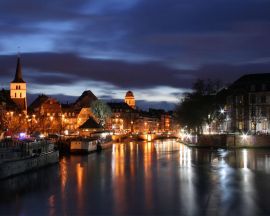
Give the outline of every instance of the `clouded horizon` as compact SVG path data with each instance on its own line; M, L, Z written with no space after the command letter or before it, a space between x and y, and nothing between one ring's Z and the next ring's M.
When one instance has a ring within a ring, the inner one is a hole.
M181 93L189 90L196 79L218 79L225 83L229 83L247 73L266 73L270 71L270 45L269 41L270 33L270 1L264 0L191 0L131 0L127 1L117 0L95 0L39 1L33 0L22 2L18 0L2 0L0 4L0 56L1 86L6 87L13 77L15 72L17 47L21 47L23 71L24 77L27 82L31 94L45 93L52 95L60 95L79 96L85 89L90 89L100 98L118 99L122 98L127 90L133 90L137 100L153 102L164 101L171 103L177 102Z

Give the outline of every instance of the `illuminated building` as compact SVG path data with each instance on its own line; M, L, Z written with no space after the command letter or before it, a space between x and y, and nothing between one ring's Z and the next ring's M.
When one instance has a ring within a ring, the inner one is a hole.
M139 115L137 111L133 109L127 104L122 102L118 103L114 103L110 102L112 103L108 103L108 105L111 109L112 110L112 114L110 126L116 133L122 133L131 132L132 130L133 125L135 121L138 117Z
M113 114L111 118L111 125L110 129L111 129L116 133L120 133L120 134L132 132L133 133L155 133L168 132L172 130L174 125L175 125L173 121L172 112L167 112L161 109L150 109L147 111L143 111L138 109L134 109L135 107L135 99L133 94L130 90L126 95L125 99L125 103L107 103L111 109Z
M227 110L228 116L227 118L228 130L232 132L241 131L250 131L254 133L269 133L270 131L270 91L270 74L268 73L266 74L251 74L242 76L231 85L228 90L229 92L227 99Z
M97 98L89 91L85 91L78 99L75 103L67 104L61 104L55 99L45 95L41 95L37 97L33 103L29 107L29 115L35 115L38 122L40 122L38 130L40 131L54 133L64 133L64 130L68 134L72 134L76 132L79 127L80 126L87 121L92 114L90 107L91 101Z
M81 96L73 103L66 104L62 104L62 113L65 125L65 129L71 134L77 131L78 128L82 125L91 117L93 117L93 115L90 107L92 102L98 99L90 90L88 90L83 92Z
M37 124L35 130L37 131L41 131L44 133L61 133L62 128L62 124L61 120L62 114L61 104L55 99L45 95L39 95L32 103L28 108L29 112L29 117L30 117L34 116L36 120L39 124Z
M130 106L131 108L135 109L136 108L136 104L134 95L132 91L128 91L126 94L124 101L124 102Z
M26 113L27 111L27 100L26 95L27 87L26 83L23 79L22 74L22 68L20 60L20 57L18 57L16 71L14 79L10 84L10 97L17 105L21 110L22 111Z
M72 133L76 132L76 130L92 116L92 113L90 108L83 108L71 106L67 106L62 104L62 115L64 127L69 133L69 134Z

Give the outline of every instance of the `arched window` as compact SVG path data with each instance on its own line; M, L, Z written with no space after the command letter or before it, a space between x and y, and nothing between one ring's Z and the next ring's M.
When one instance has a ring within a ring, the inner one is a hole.
M20 93L20 98L22 98L22 93Z
M17 95L15 92L15 99Z

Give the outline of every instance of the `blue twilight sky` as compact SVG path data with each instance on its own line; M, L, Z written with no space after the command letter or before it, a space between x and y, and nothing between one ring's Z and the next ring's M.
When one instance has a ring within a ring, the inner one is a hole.
M44 93L48 94L77 96L87 89L92 90L99 98L114 99L123 98L126 91L133 90L138 100L153 102L162 101L171 103L176 102L181 94L191 88L193 82L198 78L205 78L219 79L228 84L245 73L255 73L270 72L270 0L264 0L92 0L29 0L25 1L17 0L0 0L0 85L6 88L15 73L17 46L21 47L24 78L28 82L29 92L33 94Z

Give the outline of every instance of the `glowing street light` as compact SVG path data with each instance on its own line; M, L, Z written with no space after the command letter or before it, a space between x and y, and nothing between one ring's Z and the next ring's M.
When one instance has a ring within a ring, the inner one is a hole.
M242 136L241 136L243 140L247 140L248 138L248 134L242 134Z

